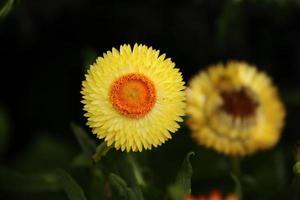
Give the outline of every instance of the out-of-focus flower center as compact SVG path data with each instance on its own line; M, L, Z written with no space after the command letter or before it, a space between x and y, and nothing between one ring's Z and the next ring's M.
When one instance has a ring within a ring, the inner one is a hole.
M223 100L223 102L222 109L226 112L231 115L235 118L245 118L253 116L255 114L258 104L254 100L249 94L246 89L239 89L241 90L233 91L225 91L221 92L221 96Z
M135 73L130 73L119 78L113 83L110 92L110 100L115 109L125 116L135 118L139 118L145 116L149 112L150 112L154 105L156 101L156 90L152 81L147 77L141 74Z

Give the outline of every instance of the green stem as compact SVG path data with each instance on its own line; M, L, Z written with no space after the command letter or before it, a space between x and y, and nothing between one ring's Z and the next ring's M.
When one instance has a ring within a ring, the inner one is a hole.
M241 161L239 157L231 157L230 159L231 165L231 169L232 177L235 182L236 186L235 187L235 193L239 196L239 200L242 200L243 195L242 192L241 180L242 176L241 167Z
M112 144L111 146L107 146L106 142L102 142L101 144L97 146L96 151L93 156L92 159L93 157L94 162L96 162L100 161L102 157L106 155L108 151L112 148Z
M230 158L231 164L231 170L232 172L236 177L240 179L241 173L240 158L238 157L232 157Z

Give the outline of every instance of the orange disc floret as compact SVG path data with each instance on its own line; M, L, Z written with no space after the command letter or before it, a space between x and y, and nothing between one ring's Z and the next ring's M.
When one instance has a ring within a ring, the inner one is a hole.
M110 92L110 100L114 108L119 112L127 117L138 118L145 116L149 112L150 112L154 105L156 101L156 90L153 83L149 78L142 74L135 73L131 73L126 75L122 76L113 82Z

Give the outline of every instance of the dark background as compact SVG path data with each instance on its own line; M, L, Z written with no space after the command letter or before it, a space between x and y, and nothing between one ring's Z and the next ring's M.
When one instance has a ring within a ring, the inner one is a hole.
M290 0L254 0L250 1L188 0L180 2L155 0L149 1L137 1L113 0L109 1L83 0L54 0L48 1L30 0L16 2L10 14L0 21L0 65L1 69L0 88L0 106L2 128L5 132L1 141L1 162L3 166L22 171L43 171L56 167L66 167L80 150L70 127L70 122L74 121L86 128L82 110L80 90L85 70L95 57L114 47L118 48L122 44L142 43L160 50L172 59L181 70L186 82L197 72L210 64L232 60L242 60L256 65L271 76L278 87L287 109L286 124L281 142L275 149L245 158L243 167L246 172L261 178L263 188L271 191L267 192L257 189L256 193L267 199L281 198L291 178L295 143L299 137L300 85L299 75L300 71L300 1ZM189 138L188 134L178 134L164 146L147 153L149 165L162 176L159 184L164 185L170 182L187 151L194 150L198 152L197 159L193 160L196 170L192 187L195 194L217 186L230 191L230 179L225 175L228 170L226 157L196 146ZM274 176L264 177L264 171L273 167L275 163L281 163L278 169L280 177L278 183L274 183ZM166 156L170 158L163 166L159 164ZM181 132L187 132L184 127Z

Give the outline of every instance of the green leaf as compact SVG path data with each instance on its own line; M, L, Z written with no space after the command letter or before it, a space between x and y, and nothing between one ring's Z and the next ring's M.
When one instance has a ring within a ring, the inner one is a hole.
M76 182L68 173L61 169L57 169L55 172L49 173L30 175L25 175L6 168L0 167L0 191L13 192L46 192L46 191L50 192L64 190L70 200L86 200L83 190L81 188Z
M300 162L298 162L300 161L296 162L294 166L293 165L294 176L291 186L290 190L291 198L293 200L298 200L300 197Z
M0 191L8 191L19 192L30 191L34 192L45 191L58 191L60 188L55 175L50 173L39 174L31 175L25 175L3 167L0 167Z
M184 199L185 196L191 193L191 184L192 170L192 166L190 162L190 157L196 153L193 152L189 152L191 153L188 153L183 162L180 170L177 176L175 183L169 186L168 191L170 195L171 199L176 200L180 200Z
M85 194L84 193L82 189L72 177L66 171L61 169L57 169L55 173L57 176L59 183L61 187L65 192L70 200L86 200Z
M93 160L96 162L100 161L103 156L105 156L112 147L112 144L111 146L107 146L106 142L103 141L96 149L96 151L94 155L93 156Z
M190 162L190 157L194 155L195 153L193 152L189 152L191 153L188 153L182 165L182 167L178 175L178 180L182 187L186 193L190 193L191 191L191 184L192 170L192 166Z
M298 175L300 175L300 161L299 161L297 162L296 162L293 168L294 173Z
M137 200L136 196L133 190L127 186L127 184L122 178L115 174L111 173L109 176L109 179L111 187L113 194L115 197L115 199L122 200Z
M116 196L116 199L127 199L127 193L126 188L127 190L127 185L125 181L122 178L115 174L110 174L109 176L109 180L113 191Z
M92 158L92 156L96 148L96 144L88 135L84 129L74 123L71 123L71 127L75 135L75 136L87 158Z
M241 183L239 179L236 175L232 173L231 176L234 181L235 185L235 194L236 194L238 195L240 200L242 200L242 188Z
M128 200L137 200L137 198L134 192L131 188L128 188L126 189L127 195Z
M103 174L102 171L98 170L99 169L96 169L92 170L92 176L90 184L88 198L91 200L102 200L106 199L105 196L107 195L105 191L106 186L105 185L105 179Z
M1 6L2 6L0 9L0 19L6 17L10 12L13 6L14 2L14 0L8 0L2 5L0 5Z
M129 153L122 157L122 159L120 159L120 161L119 165L123 167L119 169L119 170L122 175L132 189L135 194L135 195L139 200L143 200L144 199L143 194L140 187L143 184L145 184L143 180L142 174L138 167L138 165L133 156L133 153Z
M129 162L129 164L130 164L134 175L136 179L136 181L139 186L144 186L142 187L146 186L146 183L142 174L142 172L140 168L140 167L136 161L136 159L128 154L127 158Z

